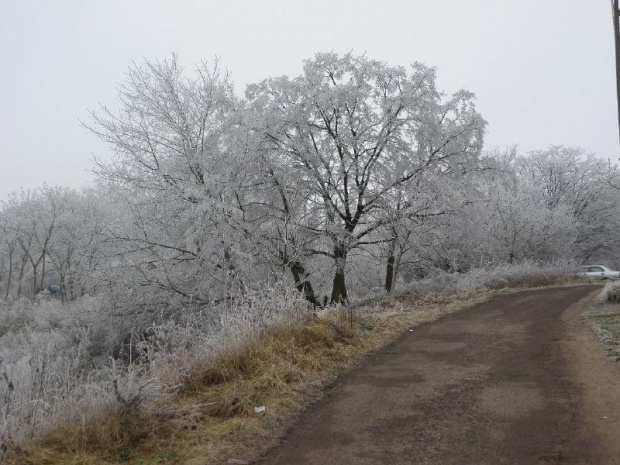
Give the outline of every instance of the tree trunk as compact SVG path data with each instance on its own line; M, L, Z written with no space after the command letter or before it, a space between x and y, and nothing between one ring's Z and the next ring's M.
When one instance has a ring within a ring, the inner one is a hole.
M71 301L75 300L75 283L73 274L70 274L69 283L69 298Z
M392 290L390 291L394 291L395 288L397 283L397 279L399 274L402 258L404 253L401 251L397 256L395 261L392 280Z
M44 250L42 257L42 269L39 287L42 288L44 284L45 275L46 269L46 259L45 252Z
M33 294L35 294L36 296L37 291L38 271L37 273L38 267L38 261L35 265L35 263L32 259L30 260L33 272Z
M345 275L347 252L343 246L337 246L334 250L336 268L333 280L333 284L331 298L331 304L344 304L348 302L348 299L346 287Z
M392 239L390 246L390 254L387 260L386 268L385 283L385 289L388 294L392 292L394 280L394 271L395 255L394 255L396 247L396 239Z
M311 282L307 278L307 274L303 266L299 261L296 260L288 263L288 265L294 278L296 289L297 287L298 291L303 293L305 299L309 302L315 307L319 305L318 301L316 299L314 291Z
M61 302L65 303L66 299L65 278L65 273L62 267L59 267L58 274L59 272L59 281L61 298Z
M27 256L23 256L18 279L18 286L17 295L18 299L21 296L22 282L23 277L25 269L27 262Z
M5 300L8 300L8 298L10 290L12 278L13 268L13 254L11 249L9 252L9 265L7 281L7 285L5 293Z
M392 252L388 258L386 267L385 286L386 293L390 294L392 292L393 288L394 269L395 257Z
M38 286L37 283L38 279L37 278L38 276L37 271L37 267L35 266L33 266L33 295L36 295Z

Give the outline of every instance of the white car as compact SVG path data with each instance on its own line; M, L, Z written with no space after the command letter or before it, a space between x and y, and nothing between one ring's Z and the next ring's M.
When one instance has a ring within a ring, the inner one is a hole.
M601 265L584 265L577 270L577 275L583 277L601 279L616 279L620 278L620 272L612 270L605 266Z

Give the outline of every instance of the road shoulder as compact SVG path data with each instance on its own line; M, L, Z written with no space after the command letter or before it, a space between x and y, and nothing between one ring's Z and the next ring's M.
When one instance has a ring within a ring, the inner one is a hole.
M561 341L560 346L563 355L567 361L574 380L583 391L584 409L583 427L586 432L592 433L600 438L599 444L601 457L605 459L605 464L620 464L620 367L607 358L603 345L597 338L592 329L586 313L593 304L594 297L599 291L595 291L569 308L561 317L566 330L566 337Z

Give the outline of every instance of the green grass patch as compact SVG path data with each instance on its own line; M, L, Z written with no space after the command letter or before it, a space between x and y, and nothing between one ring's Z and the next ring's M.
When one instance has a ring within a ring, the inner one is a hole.
M620 304L609 302L605 302L592 309L589 314L589 318L593 326L595 331L607 350L608 356L613 360L620 362L620 314L619 310Z

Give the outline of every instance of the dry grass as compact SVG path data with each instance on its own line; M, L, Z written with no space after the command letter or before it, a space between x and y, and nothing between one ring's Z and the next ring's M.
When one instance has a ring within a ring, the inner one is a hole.
M61 425L46 435L7 452L6 461L12 465L48 465L71 464L80 465L127 464L136 465L159 464L223 464L229 458L255 459L282 434L290 423L309 403L321 397L324 388L368 353L392 341L407 328L429 321L484 300L490 294L470 293L455 299L454 295L415 300L404 298L382 301L371 307L359 307L354 312L333 309L301 323L280 325L230 352L218 354L197 364L177 394L154 404L130 407L121 403L115 408L102 413L97 420L86 425L75 424ZM266 406L265 413L255 413L255 407Z
M317 354L332 349L339 338L342 342L348 338L340 337L340 331L333 329L322 320L303 325L285 326L273 329L257 340L238 348L231 353L227 353L206 361L198 366L184 387L184 392L198 391L216 385L238 381L254 380L267 389L279 388L301 380L321 367L316 364Z
M473 270L462 277L465 287L475 288L481 286L488 289L495 290L510 288L534 288L552 286L564 285L576 283L579 279L574 272L575 265L571 262L560 262L544 265L528 261L518 264L505 264L489 269L484 268Z
M32 440L20 447L14 447L5 458L7 463L40 465L71 464L119 463L132 458L135 447L147 440L160 436L165 436L170 433L168 424L154 411L138 407L132 408L119 404L99 412L96 418L86 424L67 423L56 427L36 440Z
M554 275L541 273L541 274L519 277L515 277L508 280L504 280L490 281L488 285L488 289L496 290L508 288L535 288L553 286L558 286L576 283L580 280L575 277L560 274Z

